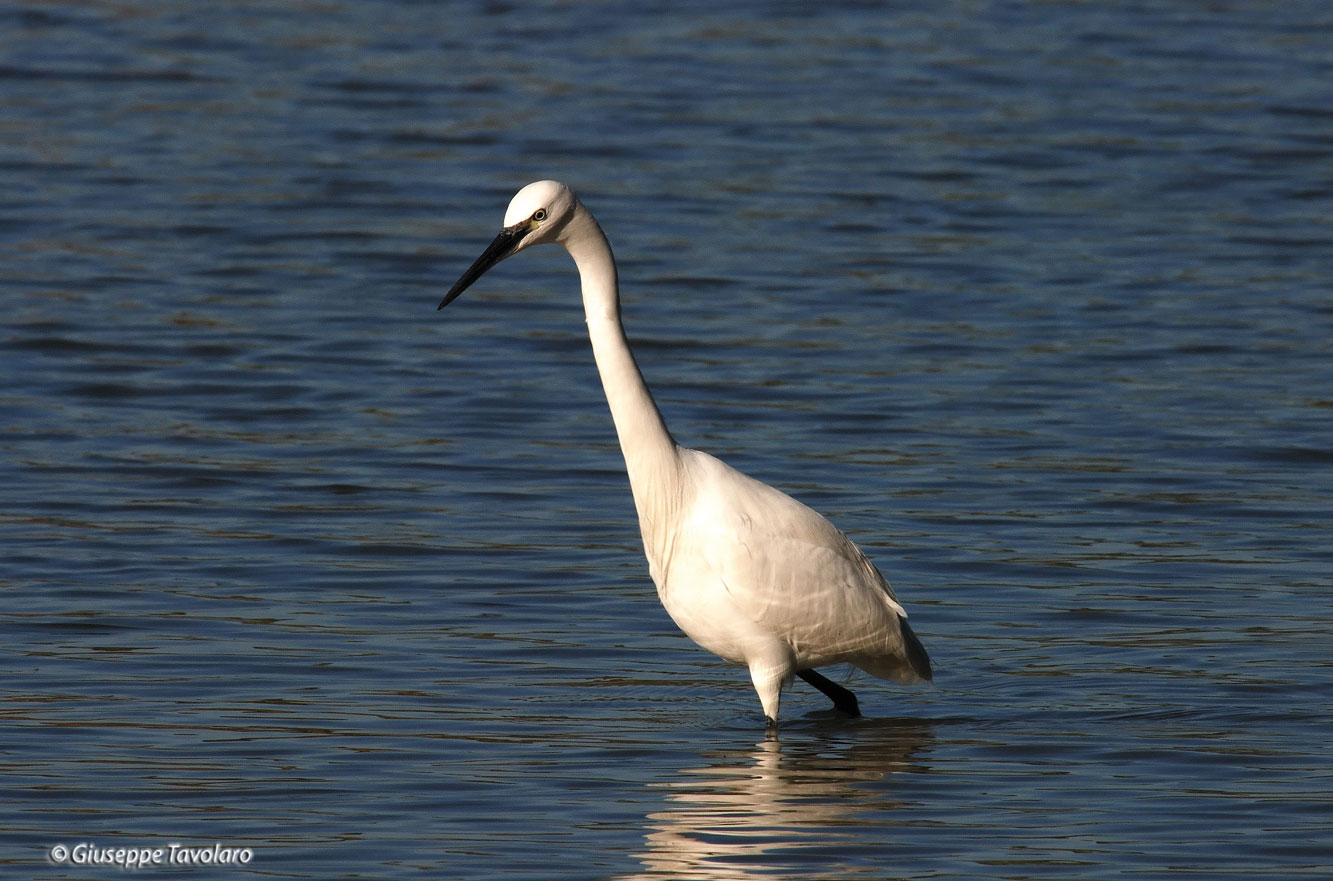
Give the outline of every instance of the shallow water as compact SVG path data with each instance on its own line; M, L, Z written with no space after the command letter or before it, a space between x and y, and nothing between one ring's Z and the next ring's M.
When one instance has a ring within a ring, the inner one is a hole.
M21 877L107 878L115 867L48 863L53 846L250 848L247 865L151 869L201 877L730 878L1326 877L1333 868L1329 576L1333 486L1333 63L1322 4L905 4L888 13L860 3L687 5L662 18L630 5L43 3L0 11L0 275L7 304L0 329L0 582L5 589L0 864ZM781 738L767 741L749 680L678 635L648 582L621 462L585 341L572 267L555 249L503 265L442 314L438 297L492 236L514 189L541 176L567 179L602 220L620 257L627 327L673 433L821 509L870 552L894 583L938 668L933 687L913 690L852 676L867 718L843 721L800 682L784 698Z

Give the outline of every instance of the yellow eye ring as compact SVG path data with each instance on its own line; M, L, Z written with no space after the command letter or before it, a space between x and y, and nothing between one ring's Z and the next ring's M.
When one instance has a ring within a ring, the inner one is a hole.
M532 220L539 222L544 221L547 217L547 210L543 208L537 210L532 216Z

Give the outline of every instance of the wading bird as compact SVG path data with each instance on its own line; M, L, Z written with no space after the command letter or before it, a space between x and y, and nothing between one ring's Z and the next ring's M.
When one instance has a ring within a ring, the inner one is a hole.
M663 606L681 630L699 645L726 660L747 667L770 729L777 725L781 691L795 674L821 691L845 714L860 715L855 694L815 671L823 665L850 663L877 677L908 684L931 679L930 658L906 621L906 614L886 580L853 543L821 515L782 492L749 477L705 453L679 446L670 434L632 354L621 321L617 267L608 241L597 221L564 184L542 180L522 188L509 203L501 232L448 292L438 308L444 308L495 264L529 247L544 243L562 244L576 264L593 352L625 461L650 572Z

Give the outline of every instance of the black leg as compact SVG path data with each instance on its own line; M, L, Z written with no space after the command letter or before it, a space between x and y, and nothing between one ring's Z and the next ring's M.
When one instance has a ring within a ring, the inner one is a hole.
M796 675L819 690L831 699L837 709L853 717L860 717L859 705L854 693L844 687L833 682L814 670L798 670Z

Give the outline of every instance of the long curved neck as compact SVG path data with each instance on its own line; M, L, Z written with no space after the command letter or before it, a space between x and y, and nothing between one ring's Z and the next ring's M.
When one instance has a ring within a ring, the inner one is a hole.
M673 493L678 481L679 453L632 354L621 322L617 270L608 240L592 215L580 206L562 238L579 271L587 325L593 353L617 433L646 543L657 526L662 526L661 505L669 501L662 495Z

